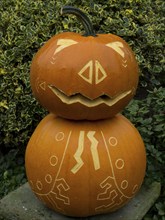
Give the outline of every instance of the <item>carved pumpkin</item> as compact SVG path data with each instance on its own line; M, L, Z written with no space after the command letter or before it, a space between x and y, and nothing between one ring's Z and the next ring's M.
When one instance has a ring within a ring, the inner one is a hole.
M75 121L67 120L57 117L52 114L48 114L40 123L34 132L28 144L25 159L27 176L31 187L36 196L49 207L54 210L69 216L76 216L80 217L94 215L102 213L111 212L118 209L128 202L138 191L142 183L144 177L146 165L146 156L143 142L136 128L123 116L118 114L111 119L103 120L99 120L94 123L89 121Z
M70 7L64 7L62 11L63 14L70 13L77 15L81 20L85 28L86 33L83 36L77 33L69 32L61 33L56 35L46 42L42 48L37 52L33 59L31 67L31 84L34 95L41 105L56 115L69 119L81 120L84 119L90 120L103 119L112 117L123 109L127 105L134 95L138 84L138 67L133 52L126 42L121 38L112 34L99 34L95 35L92 25L89 20L80 10Z

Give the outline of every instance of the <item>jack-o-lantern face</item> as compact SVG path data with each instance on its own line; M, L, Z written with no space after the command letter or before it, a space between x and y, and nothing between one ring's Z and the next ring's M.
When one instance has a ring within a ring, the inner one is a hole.
M31 68L31 84L34 95L45 108L54 113L65 118L81 120L79 119L85 119L94 120L112 117L124 108L132 98L136 90L138 81L138 66L132 51L126 42L118 36L110 34L100 34L96 36L82 36L76 33L69 32L56 35L49 40L38 52L34 57Z

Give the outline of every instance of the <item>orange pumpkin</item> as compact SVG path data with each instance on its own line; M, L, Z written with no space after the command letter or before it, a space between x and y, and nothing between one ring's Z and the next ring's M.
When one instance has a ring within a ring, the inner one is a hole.
M37 52L32 61L30 79L31 77L31 84L34 95L41 105L56 115L69 119L81 120L85 119L90 120L103 119L112 117L123 109L127 105L134 95L138 84L138 66L133 53L131 49L123 39L113 34L95 34L89 19L79 10L72 7L64 7L62 11L63 14L68 13L76 14L82 22L85 28L86 32L83 36L77 33L69 32L61 33L54 36L44 44L44 46Z
M128 202L138 191L142 183L145 174L146 162L146 156L143 142L136 128L123 116L119 114L111 119L103 120L99 120L94 123L89 121L75 121L67 120L57 117L52 114L48 114L40 123L34 132L29 142L27 147L25 160L27 176L31 187L36 196L49 207L57 212L70 216L80 217L94 215L102 213L111 212L118 209Z

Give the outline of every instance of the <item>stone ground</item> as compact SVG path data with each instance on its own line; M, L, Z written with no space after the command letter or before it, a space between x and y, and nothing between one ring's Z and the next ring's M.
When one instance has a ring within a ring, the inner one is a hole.
M28 184L28 182L16 190L10 193L1 200L0 201L0 220L75 220L73 219L80 220L137 220L141 220L155 202L159 196L161 187L159 182L155 182L148 186L142 186L140 191L126 206L114 213L83 218L74 218L63 216L52 211L47 208L35 197Z

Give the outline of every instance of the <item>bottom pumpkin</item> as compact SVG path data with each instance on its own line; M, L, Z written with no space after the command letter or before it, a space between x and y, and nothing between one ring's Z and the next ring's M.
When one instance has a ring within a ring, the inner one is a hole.
M78 217L82 217L115 211L121 207L134 197L140 188L145 174L146 164L146 157L145 148L141 137L136 128L132 125L130 121L120 114L111 119L92 122L88 121L74 121L62 119L51 114L49 114L40 122L33 134L29 142L26 150L25 161L27 177L32 190L38 198L50 208L57 212L70 216Z

